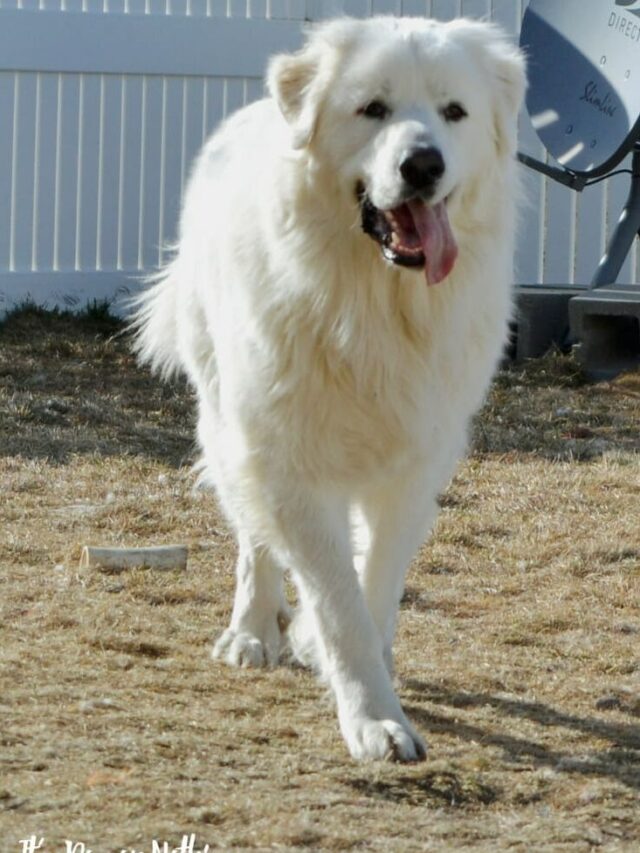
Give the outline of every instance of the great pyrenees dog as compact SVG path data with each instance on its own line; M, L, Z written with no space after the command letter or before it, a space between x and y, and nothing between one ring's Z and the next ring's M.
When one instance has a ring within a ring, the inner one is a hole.
M434 522L437 501L465 447L470 417L482 401L503 347L510 313L516 207L515 124L525 86L524 59L496 27L481 22L385 18L337 19L313 28L300 52L273 57L267 72L270 96L235 113L207 142L196 163L185 195L177 255L140 300L136 321L139 356L163 373L184 370L196 390L203 476L215 489L238 539L237 586L230 624L214 646L213 656L235 666L275 665L285 648L318 669L335 696L340 728L353 758L415 761L425 757L425 744L406 717L392 686L392 643L406 569ZM297 586L298 604L292 620L282 582L287 570Z

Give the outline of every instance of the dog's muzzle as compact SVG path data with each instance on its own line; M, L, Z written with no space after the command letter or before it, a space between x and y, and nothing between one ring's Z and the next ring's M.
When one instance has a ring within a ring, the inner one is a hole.
M407 200L396 207L383 210L373 204L362 181L357 182L356 191L361 213L361 223L363 231L378 243L386 260L397 265L425 270L428 284L435 284L447 277L453 268L458 254L458 248L450 226L446 199L435 204L430 204L429 199L433 196L438 182L445 172L445 164L441 153L434 147L415 149L402 160L399 170L407 190Z

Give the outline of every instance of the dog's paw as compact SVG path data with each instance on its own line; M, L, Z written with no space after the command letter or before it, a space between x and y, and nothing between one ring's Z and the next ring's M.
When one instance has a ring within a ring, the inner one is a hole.
M227 628L213 646L212 655L213 659L220 659L233 666L248 667L257 667L274 666L278 663L279 653L279 636L272 642L262 640L250 632Z
M358 760L387 760L403 762L416 762L426 759L426 744L408 722L400 723L390 719L376 720L365 718L355 718L342 725L343 734L352 757Z

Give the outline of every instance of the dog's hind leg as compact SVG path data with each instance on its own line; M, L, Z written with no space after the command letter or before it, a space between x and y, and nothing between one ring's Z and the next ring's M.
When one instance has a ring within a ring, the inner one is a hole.
M215 392L206 404L201 401L198 429L200 442L204 452L200 464L202 482L214 487L223 511L236 533L238 545L238 556L236 566L236 590L230 623L213 647L212 656L231 665L247 667L273 666L277 664L283 644L283 638L290 616L284 593L283 570L261 540L252 536L243 519L243 508L251 501L236 500L237 483L245 481L242 471L233 465L233 453L229 451L230 442L217 406L217 389L212 382Z
M289 612L284 596L282 571L265 548L255 548L246 534L240 534L239 539L239 551L236 569L236 591L230 624L215 644L212 653L214 658L220 658L232 665L248 667L272 666L277 664L283 642L283 636L289 620Z

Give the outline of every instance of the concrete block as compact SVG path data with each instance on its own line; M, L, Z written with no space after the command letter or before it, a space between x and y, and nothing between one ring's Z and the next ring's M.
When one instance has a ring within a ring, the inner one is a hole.
M553 345L563 349L568 345L569 331L569 321L568 306L571 298L585 291L567 286L550 287L534 286L522 286L517 289L515 327L515 344L512 348L512 353L518 361L529 358L537 358L543 356Z
M571 337L575 344L576 355L588 374L595 379L611 378L622 371L640 367L640 286L624 288L605 288L593 290L571 299L569 303L569 317Z

